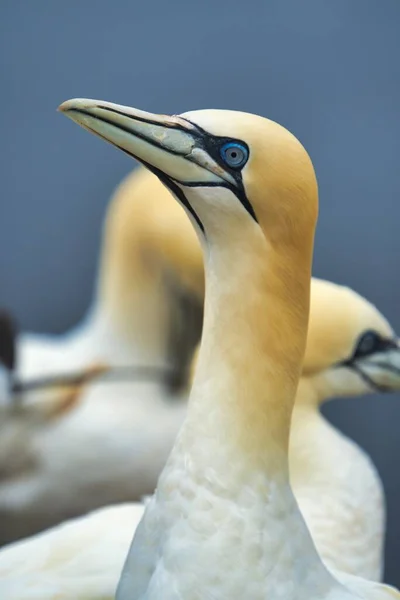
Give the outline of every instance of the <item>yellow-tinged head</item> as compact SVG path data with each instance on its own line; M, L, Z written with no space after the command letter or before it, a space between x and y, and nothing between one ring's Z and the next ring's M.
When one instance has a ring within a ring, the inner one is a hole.
M400 349L399 342L388 322L373 305L350 288L319 279L313 279L311 289L310 315L308 336L303 371L303 376L312 382L320 401L333 396L361 394L370 391L394 391L400 389Z
M246 381L246 393L240 395L243 401L250 396L259 405L257 410L267 412L265 397L270 398L282 427L274 429L286 432L303 357L307 330L313 242L318 210L318 190L312 162L300 142L283 127L263 117L235 111L211 110L194 111L178 116L157 115L97 100L75 99L61 105L60 110L77 123L139 160L166 185L186 210L197 231L204 250L207 278L207 287L202 352L199 361L199 381L221 381L220 362L212 359L215 354L230 368L226 369L228 380L234 372L235 381L246 376L250 364L254 376ZM268 377L269 394L260 386ZM254 424L254 413L246 409ZM232 378L226 386L236 386ZM248 426L242 416L243 430Z
M211 235L214 228L221 230L221 216L225 232L229 228L231 234L243 226L244 222L258 223L269 241L296 245L302 239L302 248L312 244L317 211L317 187L312 164L305 150L295 137L278 124L259 116L235 111L207 110L189 112L179 116L156 115L127 107L96 100L76 99L61 104L60 110L77 123L115 145L141 162L158 176L182 203L199 230ZM221 187L231 192L221 197Z

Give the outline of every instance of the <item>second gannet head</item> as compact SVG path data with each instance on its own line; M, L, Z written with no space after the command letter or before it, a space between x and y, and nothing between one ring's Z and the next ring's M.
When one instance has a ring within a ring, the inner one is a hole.
M319 401L332 397L356 395L376 391L386 392L400 390L400 348L399 341L389 323L376 307L350 288L314 278L311 288L310 316L308 337L302 375L311 380Z

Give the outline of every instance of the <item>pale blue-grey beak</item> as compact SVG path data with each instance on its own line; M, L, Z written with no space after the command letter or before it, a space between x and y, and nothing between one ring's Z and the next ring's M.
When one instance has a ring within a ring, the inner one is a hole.
M129 154L153 170L158 171L173 180L191 185L214 184L225 182L235 185L235 180L228 171L221 166L206 147L206 138L212 137L195 124L180 116L157 115L132 108L102 101L86 99L75 99L64 102L58 109L78 124Z

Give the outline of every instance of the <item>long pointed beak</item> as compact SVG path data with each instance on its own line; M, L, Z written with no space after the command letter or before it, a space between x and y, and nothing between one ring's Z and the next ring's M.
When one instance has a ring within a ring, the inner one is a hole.
M356 362L358 368L363 374L367 378L372 382L377 389L388 392L400 390L400 339L395 339L393 343L392 347L382 352L379 352L371 356Z
M157 115L136 109L102 101L86 99L75 99L66 101L58 109L81 126L129 154L159 175L164 175L176 182L194 184L220 183L225 180L235 185L233 177L221 167L205 149L207 133L193 123L180 116Z

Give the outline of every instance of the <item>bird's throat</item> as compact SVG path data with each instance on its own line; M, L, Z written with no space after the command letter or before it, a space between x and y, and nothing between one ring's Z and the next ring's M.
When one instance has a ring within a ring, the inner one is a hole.
M272 470L287 477L287 457L291 416L305 347L308 320L310 277L310 259L281 246L278 251L269 244L260 229L242 244L209 245L205 258L206 284L205 316L201 348L189 406L188 427L201 430L197 434L204 439L217 440L222 453L225 445L230 451L235 447L240 457L247 456L249 469Z

